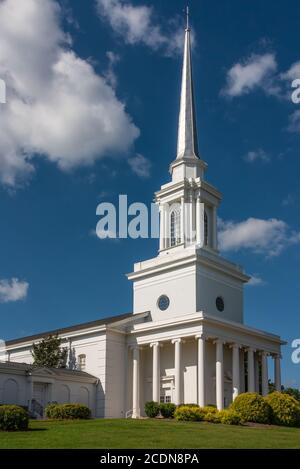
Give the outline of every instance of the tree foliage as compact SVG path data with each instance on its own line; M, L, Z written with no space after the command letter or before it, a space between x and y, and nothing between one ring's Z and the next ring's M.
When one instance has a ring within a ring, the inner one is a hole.
M284 390L282 392L285 394L287 394L293 397L298 401L300 402L300 390L296 388L284 388Z
M36 366L40 366L54 368L66 368L67 352L68 354L67 348L61 348L61 339L57 335L55 336L50 335L46 338L42 339L42 341L36 344L33 344L32 352L33 360L34 360L33 364Z

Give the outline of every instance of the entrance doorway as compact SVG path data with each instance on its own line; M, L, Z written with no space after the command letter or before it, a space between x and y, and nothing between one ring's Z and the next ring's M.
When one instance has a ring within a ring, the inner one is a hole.
M163 381L161 386L160 393L160 402L163 403L169 403L173 402L173 387L174 389L173 383L173 379L171 378L163 378L162 381Z
M33 383L33 399L37 401L41 406L45 407L46 403L46 398L47 384L45 383L40 383L36 382L38 383Z
M33 388L32 403L31 408L33 415L37 418L42 418L44 414L44 410L47 403L47 393L48 387L47 383L34 382L33 384Z

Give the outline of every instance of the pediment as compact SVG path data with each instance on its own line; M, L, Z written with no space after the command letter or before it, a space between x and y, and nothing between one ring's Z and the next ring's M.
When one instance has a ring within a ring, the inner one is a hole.
M55 376L55 372L52 370L46 367L39 367L37 368L33 368L31 372L32 375L41 375L49 377L50 376Z

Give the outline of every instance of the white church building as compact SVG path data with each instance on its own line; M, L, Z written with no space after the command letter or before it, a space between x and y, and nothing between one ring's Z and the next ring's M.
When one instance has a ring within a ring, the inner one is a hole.
M275 387L280 391L281 385L280 361L282 340L277 335L246 326L243 317L243 287L250 279L239 266L228 261L219 254L217 234L217 212L221 199L221 193L204 179L207 165L200 157L197 138L191 57L190 28L186 26L178 134L177 156L170 166L171 181L164 184L154 196L160 212L160 238L158 255L154 258L136 263L128 278L133 284L133 312L6 342L5 358L0 365L0 403L12 402L31 406L33 401L43 408L50 401L88 403L95 417L139 417L144 415L144 402L151 400L160 402L214 404L220 409L227 407L238 394L247 391L258 392L264 395L268 392L268 356L273 358ZM53 333L58 333L77 361L77 370L36 369L30 366L32 344Z

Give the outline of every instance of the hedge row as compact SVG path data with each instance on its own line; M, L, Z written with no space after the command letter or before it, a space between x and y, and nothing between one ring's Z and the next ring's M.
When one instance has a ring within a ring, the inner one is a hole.
M47 406L45 410L45 414L48 419L60 420L83 419L88 419L91 417L91 413L90 409L86 406L81 404L60 404L52 403Z
M160 414L166 418L174 418L179 421L205 421L213 423L221 423L225 424L238 425L244 422L250 422L266 424L272 424L284 426L296 427L300 426L300 403L291 395L275 391L264 398L256 393L244 393L239 395L227 410L219 411L213 406L200 407L196 404L187 404L176 406L173 404L161 404L151 401L146 403L145 408L145 412L148 417L155 418Z
M177 406L171 403L165 404L159 404L153 401L150 401L145 404L145 412L148 417L153 418L157 417L159 414L165 418L174 418L178 421L205 421L213 423L221 423L234 425L238 425L243 422L239 415L235 412L230 410L226 410L219 412L215 406L210 406L200 407L196 404L184 404Z
M243 423L242 419L238 413L231 409L219 411L213 406L209 406L201 407L194 405L183 405L177 407L174 416L177 421L204 421L212 423L219 423L233 425L239 425Z
M263 397L256 393L245 393L238 396L230 407L240 414L245 421L286 426L296 427L300 426L300 403L293 396L281 392L275 391L264 397Z

